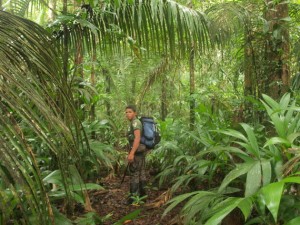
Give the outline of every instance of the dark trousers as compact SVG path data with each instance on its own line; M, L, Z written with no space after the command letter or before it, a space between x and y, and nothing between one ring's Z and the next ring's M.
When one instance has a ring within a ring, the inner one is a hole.
M134 194L136 194L141 196L145 195L145 192L144 187L146 184L145 162L145 157L146 153L144 152L140 152L142 153L136 153L134 158L134 162L133 162L129 164L130 178L130 191L131 195Z

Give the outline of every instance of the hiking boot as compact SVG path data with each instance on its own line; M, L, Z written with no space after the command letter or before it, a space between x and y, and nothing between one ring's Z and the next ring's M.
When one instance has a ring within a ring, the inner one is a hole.
M127 198L123 203L124 205L128 205L127 206L132 204L133 203L133 199L131 195L127 197Z
M144 181L140 181L139 186L139 193L142 198L143 196L147 195L146 190L145 191L146 183L148 182Z
M133 196L139 194L139 184L137 183L130 183L130 193L124 204L127 205L131 205L134 201Z

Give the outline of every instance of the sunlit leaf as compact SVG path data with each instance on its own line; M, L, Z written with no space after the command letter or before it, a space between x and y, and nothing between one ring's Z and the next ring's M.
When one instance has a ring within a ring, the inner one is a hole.
M266 186L261 189L261 193L260 197L263 199L266 206L268 208L272 215L274 220L277 221L278 218L277 217L283 190L284 186L284 182L278 182L276 183L272 183Z
M227 185L237 178L245 174L254 166L256 162L255 161L251 162L242 164L238 164L235 169L234 169L227 174L218 190L219 193L221 193Z
M260 161L256 161L251 168L247 173L246 183L245 192L245 197L248 197L254 194L261 186L262 178L262 173L261 175L262 170L261 169L261 165Z
M264 186L270 183L272 176L272 169L270 161L263 161L261 162L262 176L262 185Z

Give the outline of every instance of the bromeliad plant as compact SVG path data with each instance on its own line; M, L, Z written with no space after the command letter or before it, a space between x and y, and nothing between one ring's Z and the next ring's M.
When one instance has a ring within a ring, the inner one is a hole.
M291 183L299 183L300 179L290 166L298 162L298 155L294 156L288 151L291 149L298 149L299 125L299 112L300 108L296 106L296 102L291 99L289 94L285 94L278 103L269 97L264 95L263 105L264 105L278 136L263 139L260 133L247 124L241 124L243 132L229 129L217 132L233 138L228 145L211 146L210 148L199 153L198 157L203 157L213 153L216 156L227 155L228 165L233 165L233 169L228 171L219 188L207 191L196 191L178 196L171 200L169 206L164 213L166 214L178 204L187 200L182 210L182 214L187 225L189 221L197 221L198 224L218 224L236 208L240 209L247 224L271 224L279 222L289 224L297 224L299 221L299 213L294 206L299 204L298 197L289 193ZM287 177L283 176L288 172L293 175ZM284 165L289 158L289 163Z

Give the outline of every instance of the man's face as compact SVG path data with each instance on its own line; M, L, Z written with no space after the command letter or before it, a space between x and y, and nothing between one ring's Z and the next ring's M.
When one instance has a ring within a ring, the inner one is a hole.
M128 120L132 120L136 115L136 111L135 113L132 109L126 109L125 114L126 112L126 116Z

